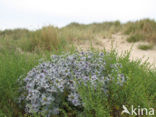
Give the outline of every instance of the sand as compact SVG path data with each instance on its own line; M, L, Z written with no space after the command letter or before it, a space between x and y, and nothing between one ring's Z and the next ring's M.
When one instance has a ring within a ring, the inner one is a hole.
M117 50L117 51L119 55L126 51L132 50L131 51L130 59L131 58L133 60L138 59L142 59L142 63L143 62L147 60L152 66L152 67L156 67L156 46L151 50L144 50L138 49L138 45L141 44L149 44L146 42L142 42L130 43L126 41L127 36L125 35L120 34L122 33L116 33L118 34L113 34L111 38L102 38L96 37L98 38L91 41L87 41L81 42L82 43L75 45L77 46L79 50L87 50L89 49L91 44L93 45L91 46L97 49L100 49L101 50L105 48L105 49L109 51L110 49L111 51L112 47L116 50Z

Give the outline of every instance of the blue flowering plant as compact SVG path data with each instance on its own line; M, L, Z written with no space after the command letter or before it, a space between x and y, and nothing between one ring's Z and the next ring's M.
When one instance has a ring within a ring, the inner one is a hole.
M60 113L61 111L62 106L63 102L65 102L70 106L75 108L82 109L84 103L81 97L78 89L81 84L83 84L83 86L87 86L89 82L90 85L94 87L95 91L100 81L101 90L107 97L109 93L109 87L112 83L117 85L120 87L122 87L127 79L127 77L121 72L122 64L118 63L114 63L107 65L105 58L106 55L103 53L98 53L89 51L87 52L77 52L73 54L53 55L51 57L50 61L44 62L33 68L22 81L23 86L20 90L22 95L18 98L20 103L24 103L25 107L25 112L28 113L43 113L50 116L51 115L56 115ZM109 68L112 70L107 70L109 65Z

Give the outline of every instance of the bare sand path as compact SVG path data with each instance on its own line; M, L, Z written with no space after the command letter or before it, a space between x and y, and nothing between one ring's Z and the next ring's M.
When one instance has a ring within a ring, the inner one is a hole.
M117 50L119 54L121 54L126 51L131 49L131 54L130 58L134 60L135 59L140 59L141 57L142 61L144 61L148 59L148 63L149 62L154 66L152 67L156 67L156 46L151 50L142 50L138 49L138 45L141 44L149 44L145 42L128 43L126 40L127 36L123 35L119 33L118 34L114 34L113 33L112 38L100 38L96 37L98 38L94 40L92 40L92 46L97 49L100 49L101 50L105 48L105 49L109 51L110 49L111 51L112 46ZM84 42L77 45L79 49L86 50L90 48L90 42L88 41L84 41Z

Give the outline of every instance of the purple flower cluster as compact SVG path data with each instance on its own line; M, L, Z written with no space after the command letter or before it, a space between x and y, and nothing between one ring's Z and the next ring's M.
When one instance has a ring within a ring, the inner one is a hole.
M103 89L106 94L107 90L107 87L109 83L109 81L113 79L114 75L113 74L117 74L117 78L118 82L117 83L122 86L125 81L126 81L126 77L120 72L120 68L123 66L119 63L113 64L110 65L111 71L109 74L107 71L105 57L105 53L85 52L78 53L78 52L73 54L55 55L51 56L51 60L47 62L44 62L34 68L27 74L26 79L25 77L23 81L24 86L22 88L23 90L20 98L18 99L21 101L25 101L25 109L27 113L39 112L46 113L49 115L58 114L59 112L59 108L61 101L62 97L66 97L65 98L68 102L69 103L74 106L82 106L82 102L80 97L77 91L77 83L82 83L87 84L87 82L89 82L96 87L97 81L100 81L104 85Z

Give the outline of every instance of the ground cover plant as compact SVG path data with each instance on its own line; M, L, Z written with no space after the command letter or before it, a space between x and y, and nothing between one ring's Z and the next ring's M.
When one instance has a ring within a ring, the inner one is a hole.
M142 50L149 50L153 49L153 45L151 44L141 44L137 47Z
M128 42L134 42L143 41L144 39L143 35L137 34L133 34L135 35L132 35L129 37L127 39Z
M81 116L79 117L88 116L94 116L98 117L105 116L107 117L112 116L121 116L122 106L123 104L128 106L133 105L145 107L155 107L156 103L155 100L156 96L155 91L156 72L148 68L148 64L141 65L141 61L130 61L128 55L124 55L119 57L117 56L116 52L112 51L111 53L94 51L90 53L83 53L79 54L73 51L72 54L64 54L59 56L53 55L51 60L46 62L40 63L37 67L33 67L38 64L38 59L42 56L38 57L18 54L4 54L4 50L1 58L1 86L1 91L0 96L1 100L0 104L1 108L1 115L5 117L20 116L40 116L42 111L43 116L50 114L59 114L56 116ZM17 79L22 75L24 79L24 84L21 86L17 85ZM25 97L21 97L22 93L26 93ZM69 72L75 69L75 76L73 72ZM54 101L54 102L49 108L49 104ZM24 100L19 103L20 99L24 99ZM83 77L87 75L88 72L89 77ZM37 99L38 104L34 103ZM49 93L50 90L55 93ZM22 92L17 91L20 89ZM59 77L60 74L63 77ZM38 93L36 89L39 89ZM50 78L47 77L49 74ZM29 69L31 71L28 73ZM26 73L28 74L26 78ZM49 81L54 80L51 82Z
M106 116L104 117L113 116L121 116L122 104L130 106L131 104L138 105L145 107L151 107L155 106L155 97L154 90L155 86L153 81L156 80L155 73L147 70L145 65L139 66L139 62L129 62L128 55L122 58L118 58L114 52L109 53L105 52L101 53L95 52L89 52L85 53L83 52L79 53L60 55L59 56L53 55L50 61L42 63L31 70L28 74L23 83L23 91L20 86L21 92L23 92L20 98L20 103L22 102L26 113L30 114L37 113L38 115L49 116L55 115L60 116L94 116L99 117ZM142 67L145 67L143 70Z
M0 52L0 116L3 117L9 117L16 116L22 113L23 112L18 109L18 106L16 102L16 98L18 97L18 93L17 91L19 87L18 86L17 81L18 77L25 74L26 73L31 69L33 68L33 66L37 64L40 57L40 56L31 55L23 54L16 52L13 50L2 50L1 48ZM1 113L2 113L4 114L1 115Z
M97 83L97 81L102 82L103 82L103 92L107 94L107 90L109 82L117 80L116 83L119 85L123 85L127 78L123 75L125 74L120 73L120 67L122 67L123 66L119 63L109 64L112 69L109 74L107 71L105 64L107 64L103 57L106 56L102 53L98 54L90 52L86 53L81 52L83 53L76 53L72 55L56 56L52 56L52 60L50 62L46 62L42 64L41 64L28 73L28 75L24 80L25 84L23 88L27 90L25 91L21 91L25 93L20 97L26 101L26 112L30 113L35 112L41 112L46 113L50 115L53 114L57 114L59 111L60 106L63 101L67 100L74 106L82 106L81 98L78 93L76 89L76 81L80 85L82 81L86 86L88 81L89 82L96 87ZM115 79L115 75L119 76ZM22 97L25 96L26 94L26 97Z

